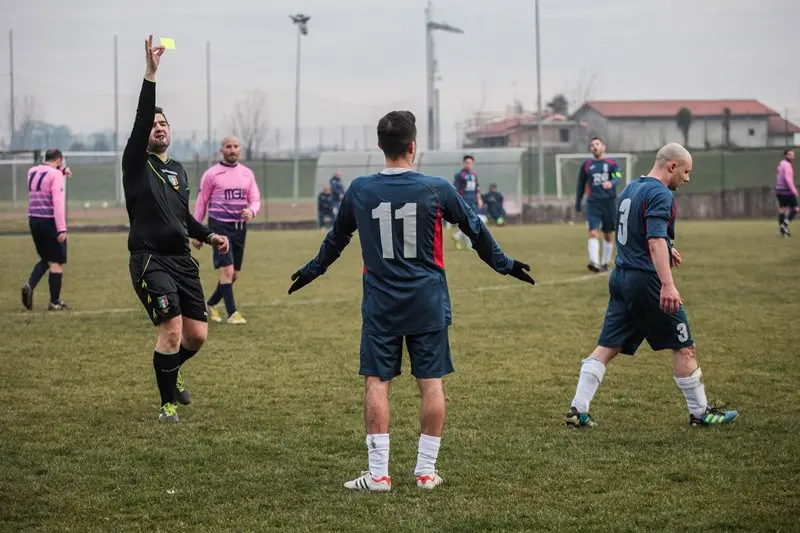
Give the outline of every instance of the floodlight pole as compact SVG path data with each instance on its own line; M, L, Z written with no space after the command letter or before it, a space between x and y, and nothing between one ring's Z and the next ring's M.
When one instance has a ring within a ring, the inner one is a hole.
M301 44L302 36L308 34L308 22L311 17L301 14L296 14L289 17L297 27L296 67L295 107L293 170L293 198L298 200L299 194L299 170L300 132L299 128L300 102Z
M427 145L429 150L436 150L440 149L439 98L439 93L436 86L438 67L435 57L433 34L435 30L461 34L465 32L461 29L445 23L432 21L432 6L430 0L425 10L426 34L426 80L427 84L426 91L427 123L428 136Z
M535 23L536 45L536 60L537 82L537 115L538 159L539 189L539 201L543 204L545 200L544 154L544 145L542 117L542 101L541 78L541 63L540 40L539 5L539 0L535 0Z

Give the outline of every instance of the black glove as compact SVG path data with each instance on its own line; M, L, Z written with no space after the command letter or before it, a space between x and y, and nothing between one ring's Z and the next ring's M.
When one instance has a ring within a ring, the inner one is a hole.
M514 260L514 264L511 271L509 275L521 281L535 285L535 280L526 272L530 271L530 266L517 260Z
M312 282L316 278L315 276L303 275L301 270L298 270L291 276L291 280L293 280L293 283L289 289L287 294L291 294Z

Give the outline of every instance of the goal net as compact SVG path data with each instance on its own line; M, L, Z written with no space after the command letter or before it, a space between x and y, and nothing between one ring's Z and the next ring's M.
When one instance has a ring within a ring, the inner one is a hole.
M574 196L576 193L578 177L581 165L592 155L585 153L575 153L571 154L556 154L555 160L557 187L557 194L558 198ZM620 169L625 184L627 185L634 176L635 172L634 167L636 160L636 155L629 153L610 153L603 156L608 159L614 159L617 163Z

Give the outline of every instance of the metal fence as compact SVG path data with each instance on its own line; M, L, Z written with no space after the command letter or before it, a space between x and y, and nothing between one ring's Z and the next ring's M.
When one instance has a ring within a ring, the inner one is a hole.
M282 222L316 219L316 196L334 173L339 171L346 185L357 176L379 171L383 166L383 158L379 152L344 153L328 152L317 158L300 159L299 199L293 199L293 161L289 159L262 159L242 162L254 170L262 197L262 209L257 220ZM82 153L66 152L67 163L73 172L67 183L67 200L71 223L127 223L114 153ZM776 166L782 157L782 148L757 150L693 152L694 166L691 183L680 190L678 194L719 191L752 187L774 187ZM518 211L523 203L537 203L539 192L537 152L520 149L480 149L472 152L483 188L494 181L507 199L509 211ZM0 153L0 222L24 220L28 196L26 176L28 170L36 161L37 154L33 152ZM548 201L573 201L581 159L571 159L559 161L562 184L560 197L556 176L557 154L545 154L545 195ZM461 165L462 151L420 152L417 161L418 171L441 176L450 181ZM631 154L632 165L622 165L627 179L648 173L653 163L654 152ZM208 162L196 159L183 162L194 198L202 175L208 167Z

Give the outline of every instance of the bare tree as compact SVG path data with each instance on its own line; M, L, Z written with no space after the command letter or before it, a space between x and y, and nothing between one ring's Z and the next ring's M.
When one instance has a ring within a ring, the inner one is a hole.
M21 149L30 148L37 125L42 119L42 109L40 104L36 98L30 95L26 95L20 99L17 99L14 106L14 131L11 133L11 106L8 104L6 116L7 120L4 126L8 129L11 136L10 141L10 149Z
M602 77L599 70L594 70L582 69L576 79L570 83L572 88L565 93L568 98L570 108L576 109L595 97L601 91L602 85Z
M230 126L233 134L240 138L244 152L244 160L254 160L263 149L267 137L268 123L267 99L265 93L256 90L248 93L244 99L235 102L233 113L230 119Z
M551 101L546 104L546 107L553 113L565 115L569 115L569 102L567 98L564 94L560 93L555 95Z

